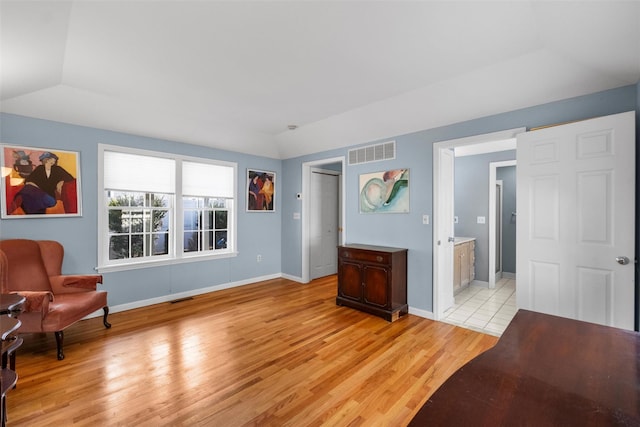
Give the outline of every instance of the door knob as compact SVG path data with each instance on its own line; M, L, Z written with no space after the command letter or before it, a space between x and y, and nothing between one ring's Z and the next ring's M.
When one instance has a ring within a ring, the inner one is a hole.
M628 258L625 256L620 256L615 258L616 262L622 265L625 265L629 263L629 258Z

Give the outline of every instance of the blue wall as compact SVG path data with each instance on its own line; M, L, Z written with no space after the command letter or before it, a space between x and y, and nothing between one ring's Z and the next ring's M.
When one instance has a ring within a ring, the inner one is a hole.
M81 152L82 217L13 219L0 220L0 239L17 238L50 239L60 241L65 247L64 273L94 273L97 265L97 199L98 195L97 158L97 148L99 143L132 147L197 157L238 162L238 257L138 269L119 272L105 273L103 289L109 291L109 304L115 306L220 285L252 280L256 278L281 274L281 203L279 195L282 188L278 178L282 176L281 161L175 142L131 135L6 114L1 114L0 119L0 141L4 144L60 149ZM245 204L246 172L247 168L276 171L276 213L247 213ZM256 263L257 254L262 254L262 262Z
M422 214L432 215L433 182L432 161L433 143L525 126L528 128L619 113L638 109L638 93L640 85L632 85L607 91L523 109L400 136L394 136L365 144L395 140L397 144L397 156L396 160L345 167L344 175L347 195L345 228L347 242L378 244L408 248L408 296L410 309L432 312L433 278L433 234L432 225L422 225ZM302 191L301 184L302 163L339 156L347 156L348 149L344 148L283 161L283 187L282 272L292 276L301 277L301 221L291 219L293 212L301 212L301 203L295 199L295 194ZM407 214L359 214L357 205L358 185L357 180L359 174L396 168L410 168L411 181L410 188L411 211Z

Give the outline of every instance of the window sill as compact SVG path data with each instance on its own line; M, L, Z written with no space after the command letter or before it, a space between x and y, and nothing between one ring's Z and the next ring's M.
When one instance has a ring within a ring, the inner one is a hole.
M164 259L148 261L148 260L139 262L113 265L107 265L99 266L95 269L99 273L106 273L123 271L162 266L172 265L212 260L236 257L239 252L224 252L226 253L199 255L189 255L179 258Z

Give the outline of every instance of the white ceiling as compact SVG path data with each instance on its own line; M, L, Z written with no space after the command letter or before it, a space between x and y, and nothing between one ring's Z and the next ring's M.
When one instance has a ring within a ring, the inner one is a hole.
M640 2L636 1L479 1L329 1L226 1L0 1L1 45L0 111L5 112L278 158L287 158L365 142L636 83L640 80ZM300 126L294 131L286 129L291 123Z

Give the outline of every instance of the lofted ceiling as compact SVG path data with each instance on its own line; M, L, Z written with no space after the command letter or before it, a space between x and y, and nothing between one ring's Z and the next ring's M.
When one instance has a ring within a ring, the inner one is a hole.
M283 159L393 136L636 83L640 80L640 1L374 1L71 1L0 1L0 111L4 112Z

